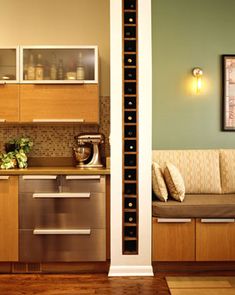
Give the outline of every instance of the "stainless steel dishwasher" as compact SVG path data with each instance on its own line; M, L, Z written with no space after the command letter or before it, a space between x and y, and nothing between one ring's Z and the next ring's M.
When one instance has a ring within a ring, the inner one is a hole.
M20 262L61 262L84 261L106 261L106 239L105 180L105 176L95 175L26 175L20 177L19 187L20 229Z

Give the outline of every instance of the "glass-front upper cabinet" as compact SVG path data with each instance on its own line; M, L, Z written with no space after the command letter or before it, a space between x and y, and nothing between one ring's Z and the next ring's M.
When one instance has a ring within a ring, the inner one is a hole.
M55 83L62 84L98 83L98 46L20 46L20 83L46 83L51 84Z
M0 50L0 84L11 83L18 83L19 81L19 47L15 46L17 47L1 47Z

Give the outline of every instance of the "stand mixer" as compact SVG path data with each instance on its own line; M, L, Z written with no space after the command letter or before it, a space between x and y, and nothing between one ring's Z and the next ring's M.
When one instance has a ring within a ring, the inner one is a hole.
M75 139L77 142L77 147L73 148L76 160L79 163L75 166L77 167L82 168L100 168L104 166L101 162L100 149L99 145L104 143L104 135L99 133L83 133L76 136L75 135Z

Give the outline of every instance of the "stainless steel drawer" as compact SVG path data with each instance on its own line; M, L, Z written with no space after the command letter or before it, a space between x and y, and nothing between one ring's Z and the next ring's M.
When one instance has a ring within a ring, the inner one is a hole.
M50 234L42 231L35 235L32 230L20 230L20 262L61 262L90 261L106 261L106 237L104 229L91 229L89 234L68 234L61 232L56 232L56 234Z
M19 181L19 191L22 192L57 192L59 191L60 181L60 176L56 175L23 175L25 176L20 176Z
M105 192L105 176L97 175L65 175L67 176L62 176L62 188L63 192Z
M104 193L51 193L20 193L20 229L31 229L36 227L51 228L60 228L62 229L72 227L106 228L105 222L106 218L105 213L105 197Z

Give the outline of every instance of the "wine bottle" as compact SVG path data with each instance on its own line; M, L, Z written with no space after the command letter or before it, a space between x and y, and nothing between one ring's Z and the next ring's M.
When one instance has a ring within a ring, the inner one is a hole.
M35 69L35 80L43 80L44 76L44 68L42 62L42 56L43 55L39 54L37 56L37 63Z
M27 71L27 79L30 80L35 80L35 71L34 58L33 54L30 54L29 59Z

